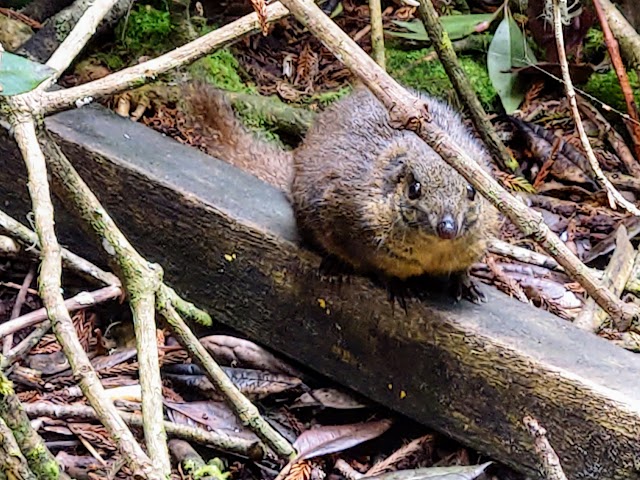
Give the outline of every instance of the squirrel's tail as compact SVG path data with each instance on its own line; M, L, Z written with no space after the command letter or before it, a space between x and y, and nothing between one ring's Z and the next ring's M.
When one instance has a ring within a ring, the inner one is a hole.
M289 191L293 175L293 158L291 153L249 132L237 119L228 101L223 92L205 83L192 83L186 87L184 100L185 108L193 119L195 123L194 128L202 134L202 143L208 153L254 175L262 180L275 186L286 192Z

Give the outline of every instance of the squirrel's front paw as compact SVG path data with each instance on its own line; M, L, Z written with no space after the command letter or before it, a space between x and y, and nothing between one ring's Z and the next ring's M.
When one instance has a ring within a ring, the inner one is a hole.
M323 257L318 269L318 273L321 279L330 283L340 285L344 283L348 283L349 279L354 273L354 271L352 267L337 257L329 254Z
M456 301L457 302L464 298L476 304L487 302L487 298L475 280L473 280L468 272L464 272L454 276L452 279L453 294Z

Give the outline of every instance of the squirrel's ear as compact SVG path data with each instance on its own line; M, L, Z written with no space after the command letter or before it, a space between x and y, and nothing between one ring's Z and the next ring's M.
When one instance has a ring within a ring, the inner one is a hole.
M376 166L378 170L387 171L390 177L401 178L407 171L408 167L408 160L407 149L403 147L392 145L381 152L376 161L377 165Z

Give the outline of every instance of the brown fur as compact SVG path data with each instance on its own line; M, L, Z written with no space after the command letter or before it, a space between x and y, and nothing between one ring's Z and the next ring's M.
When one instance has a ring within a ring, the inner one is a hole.
M248 131L236 118L232 109L223 93L209 85L202 83L193 83L186 88L184 102L185 108L196 121L195 127L201 130L207 152L239 168L249 172L266 182L271 184L285 191L289 190L293 174L293 161L291 153L284 150L266 141L262 141Z
M210 89L196 91L200 111L220 144L222 158L281 188L290 195L299 229L307 240L361 272L370 272L401 279L427 274L438 275L464 272L483 255L487 238L497 229L497 211L478 193L472 201L468 196L468 183L433 150L413 132L396 130L390 126L387 110L365 87L358 87L355 91L319 115L302 143L291 156L247 133L237 121L219 94L212 95ZM459 115L444 103L423 95L436 124L447 132L452 139L485 168L489 165L488 153L465 126ZM436 226L446 213L452 215L460 227L454 239L442 239L437 234ZM407 194L409 181L418 180L423 188L420 199L410 200Z

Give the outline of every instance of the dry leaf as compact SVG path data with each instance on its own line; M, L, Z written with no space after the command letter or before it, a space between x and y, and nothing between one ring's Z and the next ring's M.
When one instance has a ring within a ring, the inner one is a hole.
M300 373L295 369L286 363L280 360L270 353L261 347L250 341L231 336L223 335L211 335L200 339L201 343L218 363L235 367L249 368L277 373L283 373L294 376L299 377Z
M294 447L298 452L297 460L307 459L342 451L379 436L391 427L392 421L384 420L353 424L332 426L324 426L305 431L298 438L294 444Z
M205 401L200 401L185 403L178 403L165 401L164 404L167 409L167 416L173 422L179 424L184 424L209 431L216 431L220 433L227 433L229 436L242 438L252 441L259 441L258 437L249 429L242 425L233 411L231 411L227 405L221 402Z
M364 408L365 405L357 401L349 395L336 389L328 388L320 388L305 393L297 399L295 403L289 408L296 408L317 406L321 406L326 408L343 409L355 409Z
M258 370L222 367L226 374L241 392L252 399L260 399L272 394L280 393L300 386L302 382L299 378L281 374L275 374ZM171 380L176 385L181 385L191 390L197 389L206 394L209 398L216 399L221 398L213 384L203 374L186 374L181 372L200 372L196 365L189 364L187 365L177 365L166 368L164 377Z

